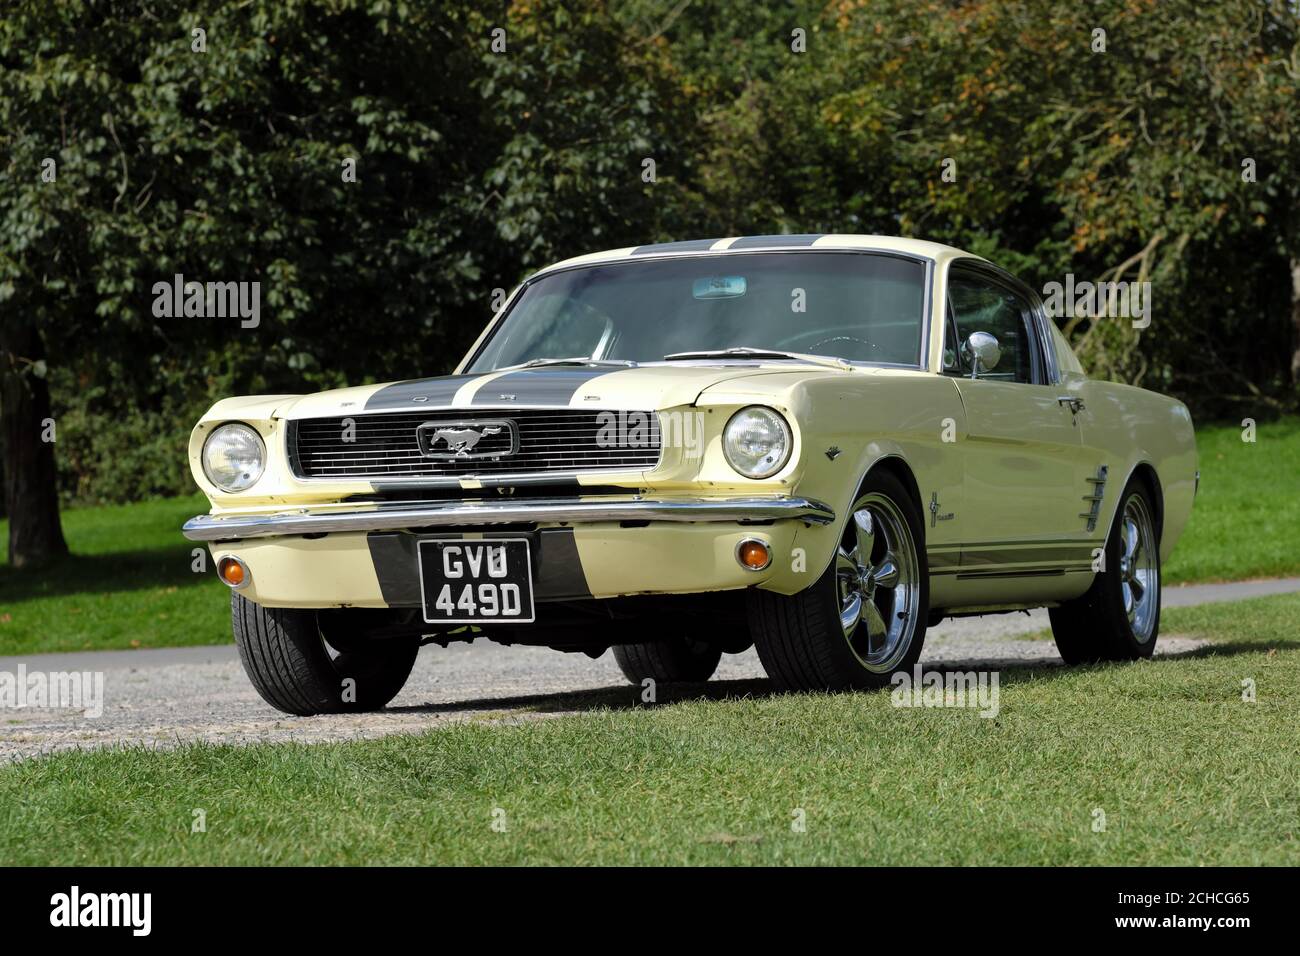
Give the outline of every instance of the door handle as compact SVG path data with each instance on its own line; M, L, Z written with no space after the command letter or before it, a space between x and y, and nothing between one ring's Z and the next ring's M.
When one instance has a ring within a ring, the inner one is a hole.
M1074 415L1085 408L1084 402L1080 398L1073 396L1062 396L1057 399L1059 405L1068 406Z

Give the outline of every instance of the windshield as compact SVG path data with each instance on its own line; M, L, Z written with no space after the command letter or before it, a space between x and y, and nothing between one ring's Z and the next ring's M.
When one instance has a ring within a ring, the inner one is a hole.
M855 362L916 366L920 364L925 274L922 262L883 254L789 252L625 261L566 270L543 277L528 285L467 370L481 372L547 359L654 362L676 353L700 353L741 347L836 357Z

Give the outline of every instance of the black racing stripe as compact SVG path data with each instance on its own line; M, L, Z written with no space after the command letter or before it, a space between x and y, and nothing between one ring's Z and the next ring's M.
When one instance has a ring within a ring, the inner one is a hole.
M391 607L417 607L421 605L421 589L415 552L416 536L403 532L372 532L366 537L383 599Z
M403 480L385 479L381 490L374 493L350 496L347 500L359 501L408 500L420 501L435 500L463 500L496 499L499 493L493 493L498 488L527 488L529 497L571 497L578 494L627 494L627 489L615 486L584 486L574 477L558 477L544 474L504 477L489 475L472 476L480 487L472 488L453 487L431 488L424 479Z
M395 383L381 388L368 399L365 406L365 411L379 411L416 405L424 405L428 407L449 406L457 391L465 384L483 376L476 374L446 376Z
M622 369L612 370L606 367L561 367L555 368L524 369L502 375L478 390L471 402L472 406L550 405L567 406L574 395L582 386L593 379Z
M719 239L700 239L660 243L637 247L629 254L633 256L690 251L708 251Z
M487 492L496 489L526 489L529 497L572 497L579 494L598 494L600 491L590 491L578 481L577 477L566 477L562 478L544 474L518 477L502 477L489 474L474 476L480 488L471 490L483 493L484 497L493 498ZM616 488L611 492L606 493L626 494L627 490L622 488ZM462 498L471 493L463 490L458 493Z
M568 600L592 597L576 546L573 528L543 529L538 533L536 546L537 552L534 586L534 595L537 600Z
M796 235L775 235L742 237L729 245L729 250L761 248L788 246L810 246L824 234L798 234Z

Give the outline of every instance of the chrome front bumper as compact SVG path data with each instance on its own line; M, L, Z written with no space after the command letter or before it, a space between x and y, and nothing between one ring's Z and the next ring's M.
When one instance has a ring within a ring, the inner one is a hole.
M646 499L640 497L609 499L544 499L468 501L380 502L368 506L351 503L253 515L197 516L184 523L183 535L194 541L229 541L253 538L351 532L387 531L508 524L631 521L711 522L757 523L796 518L810 524L825 524L834 520L834 510L820 501L794 497L754 497Z

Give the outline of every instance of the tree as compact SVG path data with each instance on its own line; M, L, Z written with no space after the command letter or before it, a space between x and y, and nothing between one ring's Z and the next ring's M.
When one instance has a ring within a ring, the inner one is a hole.
M755 230L883 232L937 239L990 257L1038 285L1073 272L1079 280L1107 278L1152 281L1156 313L1147 332L1118 321L1074 321L1070 330L1093 374L1155 387L1184 397L1201 416L1242 407L1294 408L1298 395L1292 367L1300 368L1300 304L1293 300L1297 261L1296 103L1300 101L1300 19L1293 3L1233 0L1197 7L1126 2L1063 5L1042 1L846 0L814 10L794 10L781 29L803 24L809 38L806 54L760 57L728 102L711 103L697 178L698 205L719 211L726 235ZM688 56L687 72L730 54L700 43L709 34L688 7L665 34L671 51ZM1257 181L1243 177L1248 157Z
M58 555L56 499L34 490L53 487L50 446L33 446L49 381L62 386L58 456L91 477L130 461L138 493L168 490L148 482L149 457L184 463L191 411L230 392L292 391L445 372L489 318L495 287L510 287L541 261L589 249L593 234L612 245L654 234L655 188L641 180L641 157L665 154L669 130L683 127L657 51L622 33L601 2L507 4L456 0L438 5L261 0L251 3L22 1L0 23L0 305L6 316L5 350L30 402L3 399L14 563L45 560ZM261 322L156 315L154 286L180 275L187 281L259 283ZM503 52L492 47L497 29L505 30ZM31 374L43 355L49 377ZM78 483L75 492L94 497L98 489Z
M59 518L53 440L57 435L51 413L50 395L45 376L44 346L34 323L12 314L0 326L0 407L5 450L4 495L9 521L8 547L11 565L18 568L42 564L68 553Z
M363 13L355 4L267 3L253 5L24 2L0 23L0 145L6 158L0 201L0 300L5 311L2 417L7 438L6 497L11 518L10 555L14 565L40 563L61 554L52 446L37 441L51 402L40 367L74 375L101 403L95 415L110 420L162 402L167 388L192 388L224 366L240 369L225 382L237 390L273 387L288 379L334 382L364 373L366 357L391 366L398 351L434 351L456 331L435 321L437 295L450 307L479 296L475 248L458 229L461 196L446 184L466 180L478 135L472 91L446 83L429 97L423 66L432 60L456 73L471 70L476 55L465 29L465 6L389 14L385 4ZM158 315L154 286L180 274L193 281L258 283L260 321ZM376 314L403 328L401 335L374 335ZM356 160L355 182L342 174L347 159ZM185 447L179 442L169 452L183 461Z

